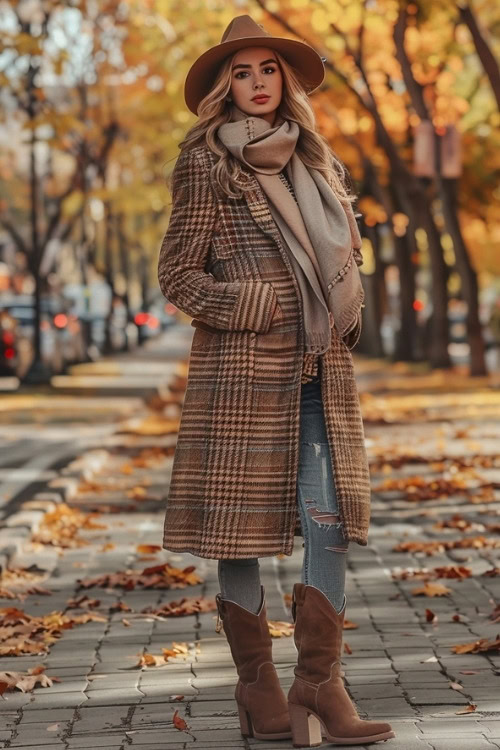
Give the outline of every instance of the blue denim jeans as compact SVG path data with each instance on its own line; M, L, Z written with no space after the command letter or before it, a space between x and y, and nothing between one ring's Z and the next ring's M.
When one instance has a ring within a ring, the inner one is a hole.
M348 544L344 536L340 521L321 393L320 379L301 385L300 425L300 446L297 482L297 500L304 542L304 553L302 571L302 582L320 589L328 598L337 611L341 612L345 605L345 584ZM242 560L219 560L218 571L222 597L230 599L255 612L259 610L261 595L258 557Z

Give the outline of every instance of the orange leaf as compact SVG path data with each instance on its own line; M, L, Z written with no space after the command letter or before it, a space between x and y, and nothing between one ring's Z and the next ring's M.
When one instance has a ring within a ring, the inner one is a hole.
M427 582L424 586L412 589L411 593L415 596L422 595L430 597L449 595L453 590L447 587L442 584L438 583Z
M158 552L162 550L162 547L158 545L146 544L136 545L136 550L138 554L144 554L146 555Z
M343 628L345 630L352 629L356 629L360 626L359 625L353 622L346 619L344 619Z
M352 650L348 643L344 642L344 651L348 654L352 654Z
M173 723L176 728L181 731L187 730L188 726L186 722L183 718L178 715L179 713L177 709L174 713L173 718Z
M294 625L288 622L280 621L276 621L268 620L269 630L272 637L276 638L283 637L287 637L293 635L294 629Z
M476 711L477 705L478 704L469 704L469 705L465 707L465 709L455 712L456 715L465 714L470 713Z

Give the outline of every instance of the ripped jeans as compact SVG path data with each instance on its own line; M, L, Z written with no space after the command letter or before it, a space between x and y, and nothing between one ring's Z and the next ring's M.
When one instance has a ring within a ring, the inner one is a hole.
M321 393L321 384L318 380L301 385L300 448L297 482L297 499L304 541L304 553L302 571L302 582L320 589L327 597L338 612L342 612L345 605L345 584L348 544L344 536L339 516ZM258 558L234 560L229 559L219 560L218 571L222 597L236 602L254 612L258 612L261 602L259 564Z

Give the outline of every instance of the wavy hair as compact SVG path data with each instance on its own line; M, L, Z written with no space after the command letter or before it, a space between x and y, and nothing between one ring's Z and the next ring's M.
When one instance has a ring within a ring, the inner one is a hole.
M306 166L316 169L321 172L342 204L346 207L358 198L352 191L352 183L348 170L332 150L326 138L317 131L314 112L305 90L305 82L298 71L289 64L278 51L274 50L281 71L283 81L282 98L277 112L285 119L299 124L299 135L296 146L296 152ZM230 198L241 198L244 187L236 181L241 164L226 148L217 136L218 127L231 120L231 103L225 100L230 91L232 62L237 53L234 53L221 64L213 86L209 92L201 101L198 108L198 120L179 144L180 152L204 144L220 158L211 168L211 182Z

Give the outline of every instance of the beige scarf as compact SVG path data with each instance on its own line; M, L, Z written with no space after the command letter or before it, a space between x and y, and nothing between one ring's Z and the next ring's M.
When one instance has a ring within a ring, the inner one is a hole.
M320 172L305 165L294 150L300 132L298 124L278 116L273 127L263 118L248 115L233 104L230 122L219 127L217 133L224 146L253 172L268 200L269 206L287 250L301 293L305 335L305 351L321 354L330 348L330 327L334 324L340 335L345 336L358 324L364 293L356 260L352 250L361 248L361 239L352 207L344 208L328 183ZM284 168L295 193L297 203L278 175Z

